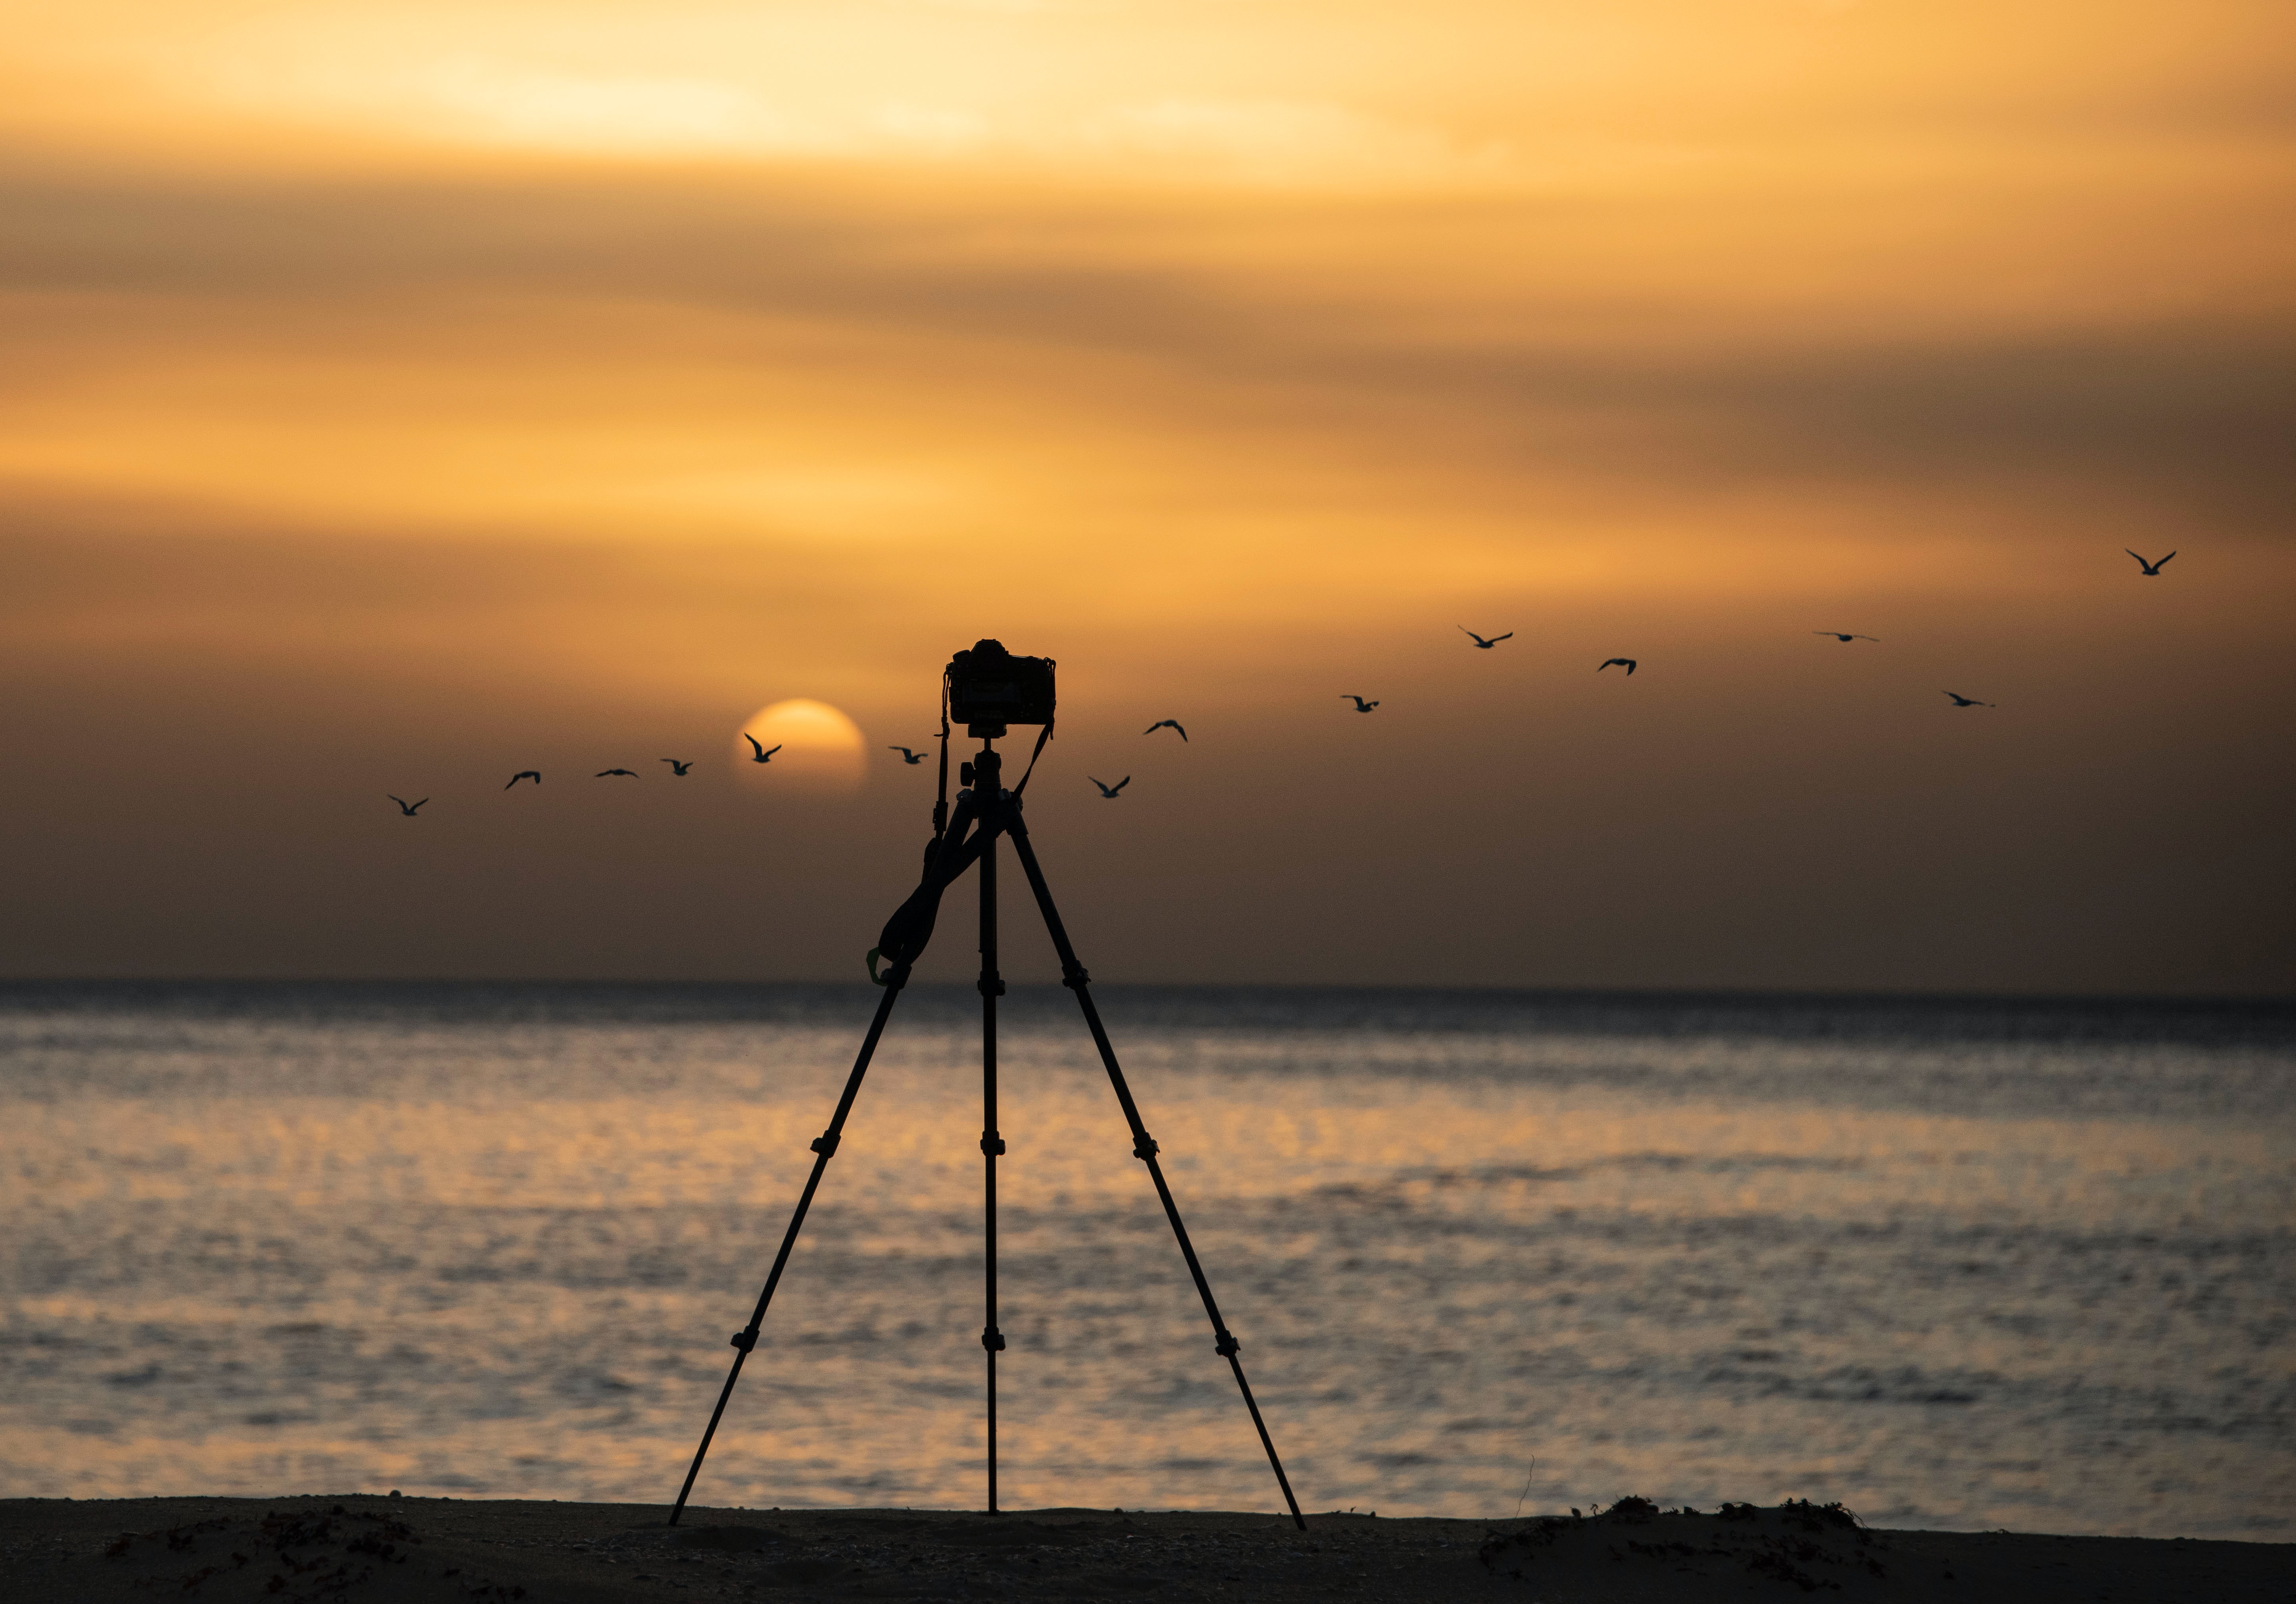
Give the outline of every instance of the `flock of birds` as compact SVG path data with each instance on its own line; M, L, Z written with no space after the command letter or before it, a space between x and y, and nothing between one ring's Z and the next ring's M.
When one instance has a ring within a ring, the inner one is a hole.
M2160 577L2161 568L2177 554L2175 549L2159 559L2148 560L2128 547L2123 549L2139 563L2143 577ZM1488 651L1514 636L1512 630L1487 637L1459 624L1475 649ZM1132 781L1130 774L1112 785L1086 775L1103 800L1116 800ZM1816 629L1810 633L1847 644L1863 640L1879 644L1878 637L1856 632ZM764 747L754 735L742 734L752 748L752 762L766 765L783 746ZM1351 702L1357 713L1368 714L1380 708L1381 701L1343 692L1340 699ZM887 747L909 766L920 764L931 753L897 744ZM1190 737L1178 720L1166 718L1150 725L1142 735L1152 736L1160 729L1173 729L1185 744ZM1598 674L1613 666L1622 667L1630 678L1638 667L1637 659L1612 656L1596 666ZM1997 706L1949 690L1942 692L1956 708ZM414 818L430 798L410 802L390 794L404 817ZM526 769L512 775L504 790L529 779L538 786L543 777L538 770ZM676 777L687 776L694 761L663 758L659 761L670 766ZM598 772L594 777L638 777L636 772L621 767Z

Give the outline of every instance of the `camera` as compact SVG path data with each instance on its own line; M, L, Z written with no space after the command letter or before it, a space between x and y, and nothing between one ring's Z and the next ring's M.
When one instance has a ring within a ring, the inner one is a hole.
M1054 661L1049 658L1013 655L996 639L983 639L955 654L945 671L949 718L976 736L1003 735L1008 724L1050 724L1054 717Z

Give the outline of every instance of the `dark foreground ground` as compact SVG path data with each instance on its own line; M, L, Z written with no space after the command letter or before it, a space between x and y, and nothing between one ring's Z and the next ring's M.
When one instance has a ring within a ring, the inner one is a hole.
M1322 1515L1302 1534L1275 1516L1054 1509L1003 1515L892 1510L787 1511L692 1509L674 1530L659 1506L346 1497L0 1501L0 1597L17 1604L192 1600L201 1604L573 1604L679 1597L772 1600L1540 1600L1549 1604L1761 1600L2028 1601L2296 1601L2296 1544L1870 1531L1839 1511L1797 1505L1668 1514L1630 1499L1594 1518L1487 1521Z

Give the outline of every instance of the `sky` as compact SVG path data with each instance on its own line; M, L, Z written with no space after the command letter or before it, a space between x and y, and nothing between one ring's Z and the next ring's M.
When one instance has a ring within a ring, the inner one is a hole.
M7 895L0 975L849 979L916 872L933 777L884 748L927 744L944 661L981 636L1060 660L1062 720L1026 796L1036 839L1086 961L1106 981L2286 996L2296 990L2296 551L2289 534L2296 383L2296 11L2267 1L1689 0L1372 5L1341 0L855 0L779 5L91 0L15 19L0 53L0 669ZM742 767L743 723L799 698L842 712L868 754L857 789ZM972 973L964 919L945 923L926 975ZM1013 977L1054 974L1042 941L1008 918Z

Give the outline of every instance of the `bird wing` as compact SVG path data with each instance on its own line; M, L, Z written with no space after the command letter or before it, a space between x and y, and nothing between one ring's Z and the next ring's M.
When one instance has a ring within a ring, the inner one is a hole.
M1508 631L1497 637L1492 637L1492 645L1512 637L1514 631Z
M407 806L404 800L387 793L388 798L404 809Z
M2156 570L2170 560L2177 554L2173 550L2152 565Z
M756 737L745 731L742 736L748 740L755 751L762 752L763 748Z
M767 755L782 750L784 744L777 744L773 749L767 749Z
M1127 776L1123 780L1119 782L1117 786L1109 793L1112 795L1120 791L1130 783L1131 776Z
M1185 743L1188 741L1187 731L1175 720L1171 725L1181 736Z
M1472 640L1480 646L1490 644L1475 632L1467 629L1464 626L1456 626Z

